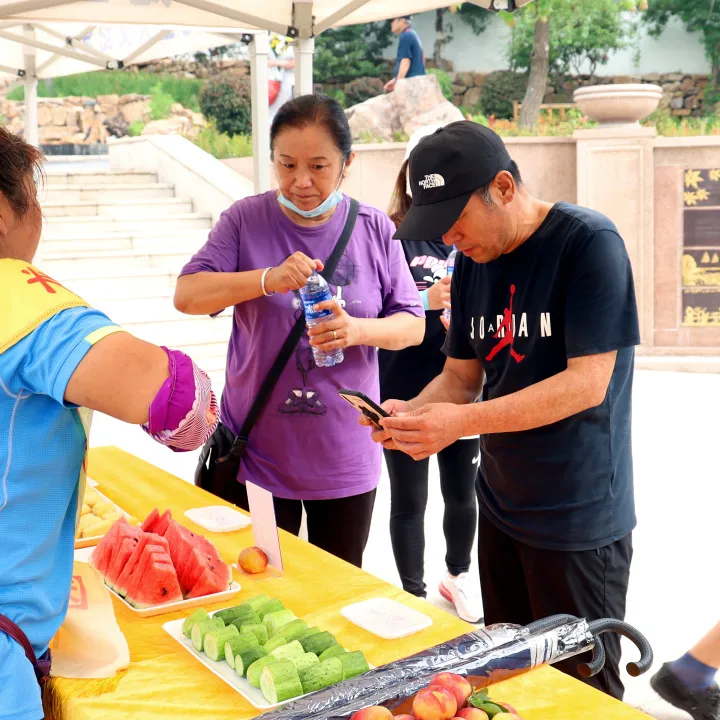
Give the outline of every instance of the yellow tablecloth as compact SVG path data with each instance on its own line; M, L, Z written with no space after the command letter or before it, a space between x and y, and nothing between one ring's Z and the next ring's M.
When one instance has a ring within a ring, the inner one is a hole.
M280 598L299 616L334 633L346 647L363 650L369 661L377 667L470 631L471 627L453 616L331 556L289 534L280 532L286 574L279 578L253 579L235 571L235 578L242 586L237 602L261 592ZM82 682L53 678L48 690L57 713L55 720L161 720L243 720L257 716L258 711L222 681L207 670L165 633L161 626L168 621L186 616L187 612L140 619L116 599L115 604L116 617L131 649L131 667L115 684L115 689L95 697L83 697ZM99 482L99 489L126 511L143 519L155 506L162 510L170 508L176 520L214 541L227 563L234 563L240 550L253 544L251 528L231 533L214 534L197 527L183 514L188 509L223 502L201 490L116 448L108 447L91 450L88 475ZM590 717L618 720L641 720L647 716L547 667L493 686L492 698L513 704L527 720L583 720ZM423 632L398 641L384 641L354 626L339 614L341 607L374 595L394 598L431 616L434 624Z

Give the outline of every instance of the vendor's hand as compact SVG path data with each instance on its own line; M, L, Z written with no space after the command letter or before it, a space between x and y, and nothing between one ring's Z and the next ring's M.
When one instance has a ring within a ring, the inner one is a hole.
M389 431L384 429L379 429L364 415L360 415L360 424L369 427L373 428L372 439L374 442L382 444L385 449L392 450L397 450L395 446ZM408 402L404 401L391 399L384 402L379 406L392 416L401 413L403 414L411 412L412 408Z
M323 322L316 325L308 330L311 345L321 351L328 353L341 349L362 344L361 332L358 319L348 314L336 300L327 300L314 306L317 311L328 310L332 311L333 315Z
M395 89L396 81L396 80L397 79L393 78L384 85L384 91L387 92L391 92Z
M308 279L315 270L321 272L324 266L321 260L312 259L303 253L298 251L289 256L282 264L269 270L265 279L265 287L268 293L278 292L284 294L304 287Z
M416 460L424 459L439 452L463 437L463 420L464 406L447 403L433 403L407 413L400 413L392 417L382 419L381 424L390 435L395 448L409 455Z
M430 287L427 292L428 306L428 310L441 310L450 308L451 294L451 284L452 276L448 275Z
M449 331L450 325L450 320L446 318L444 314L441 314L440 319L442 324L446 331L446 332Z

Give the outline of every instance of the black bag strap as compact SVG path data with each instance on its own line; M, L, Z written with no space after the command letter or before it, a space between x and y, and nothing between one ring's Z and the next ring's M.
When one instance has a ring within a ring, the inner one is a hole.
M259 419L288 361L305 331L306 321L304 312L302 312L280 350L274 362L262 383L255 399L228 455L219 462L229 459L231 456L240 457L247 445L250 432ZM321 274L326 281L330 281L346 248L354 229L359 211L359 204L357 200L351 199L348 215L342 232Z

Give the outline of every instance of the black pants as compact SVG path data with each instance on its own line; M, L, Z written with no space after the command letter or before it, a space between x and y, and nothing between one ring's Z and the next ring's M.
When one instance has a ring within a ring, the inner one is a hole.
M590 620L609 617L624 620L632 552L632 535L600 549L575 552L537 549L514 540L499 529L481 513L479 524L479 566L485 621L487 625L506 622L524 625L551 615L566 613ZM625 690L618 673L621 654L619 635L606 633L602 638L607 657L604 669L586 683L620 700ZM589 661L591 653L586 653L553 666L580 680L577 665Z
M308 539L310 543L343 560L358 567L362 567L362 558L368 539L376 493L376 490L363 494L339 499L306 501L285 499L274 497L274 506L278 527L297 536L301 527L303 506L307 514ZM236 504L244 510L249 510L248 496L245 485L239 482L239 490Z
M403 452L386 450L385 455L391 486L390 532L395 560L404 590L419 597L426 597L426 587L424 581L424 558L425 544L424 519L428 496L429 459L417 462ZM450 573L456 575L468 571L471 561L471 553L477 525L477 502L474 488L477 465L473 462L479 454L479 439L459 440L438 454L441 489L445 506L443 528L446 544L446 563Z

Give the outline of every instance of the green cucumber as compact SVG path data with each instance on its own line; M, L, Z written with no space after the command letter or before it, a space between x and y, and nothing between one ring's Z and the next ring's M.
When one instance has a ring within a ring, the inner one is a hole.
M285 609L285 607L280 600L275 598L260 607L256 612L260 617L262 621L264 618L267 614Z
M225 624L232 624L238 627L239 630L242 630L242 626L260 624L260 618L258 614L253 612L249 612L233 619Z
M287 608L282 610L266 614L263 619L263 623L267 629L269 638L271 638L280 631L281 628L286 625L297 619L293 612Z
M235 657L252 648L258 646L257 639L253 634L243 633L239 633L234 637L230 638L226 643L225 648L225 657L226 661L231 668L235 669Z
M260 688L260 677L265 666L278 661L274 656L268 654L252 663L246 670L246 677L251 685L256 688Z
M267 641L264 645L265 650L269 653L282 646L287 644L287 640L281 635L275 635L274 637Z
M208 620L210 617L206 610L201 608L194 613L183 622L182 629L183 634L186 638L190 638L192 633L192 629L195 623L199 622L201 620Z
M242 624L239 628L241 634L249 632L255 635L259 644L263 645L269 640L267 630L263 624L258 622L259 623L247 624Z
M307 637L323 632L322 630L316 627L310 627L295 638L294 639L301 641Z
M319 665L320 663L318 656L312 653L306 653L301 656L289 658L295 665L299 673L309 667Z
M292 642L284 645L273 650L271 654L279 660L298 658L304 655L305 652L301 644L297 641Z
M251 608L244 605L239 605L217 611L213 615L214 618L221 618L225 625L229 625L242 618L254 615L253 610Z
M297 671L293 663L288 660L283 660L268 665L263 669L260 680L261 691L267 702L274 705L299 696L303 694L303 688Z
M289 642L293 641L309 627L306 622L300 619L296 619L281 627L280 634Z
M191 631L191 635L193 646L197 652L203 652L204 638L207 633L211 631L223 628L224 624L221 618L211 618L213 619L203 620L195 623Z
M341 662L343 669L343 680L347 680L366 673L369 669L367 661L361 651L355 651L342 654L336 657Z
M321 654L326 650L336 644L336 638L330 633L325 631L310 636L300 640L305 652L312 652L319 656Z
M336 643L336 644L330 647L321 653L319 658L322 663L324 660L344 654L347 652L342 646Z
M343 678L343 670L341 662L337 657L329 659L318 665L313 665L299 672L304 693L311 693L331 686L341 682Z
M257 613L261 607L267 604L270 600L269 596L265 594L261 594L251 598L243 603L244 606L250 607L252 611Z
M269 655L260 645L249 649L244 652L235 658L235 669L238 675L245 676L249 667L258 660Z
M225 646L227 641L234 637L239 636L239 632L235 626L231 625L230 626L208 632L205 636L203 642L203 649L208 658L216 662L224 660L225 656Z

